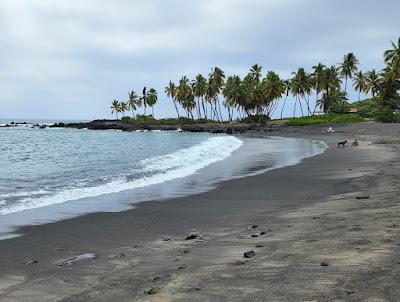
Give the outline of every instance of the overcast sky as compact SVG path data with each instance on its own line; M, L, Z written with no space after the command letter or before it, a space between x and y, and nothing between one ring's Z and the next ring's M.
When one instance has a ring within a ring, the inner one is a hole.
M110 104L113 99L126 100L129 90L140 92L143 86L156 88L159 93L159 100L155 109L157 117L174 115L174 108L163 92L169 80L177 81L183 74L191 78L198 73L208 74L212 66L219 66L228 74L244 74L252 64L258 63L264 67L263 72L274 70L284 77L288 77L292 71L300 67L308 69L320 61L327 65L338 63L346 52L354 52L360 61L362 70L382 67L382 52L390 46L390 40L397 40L400 35L400 0L394 0L214 0L189 1L183 0L101 0L0 0L0 118L35 118L80 119L111 118Z

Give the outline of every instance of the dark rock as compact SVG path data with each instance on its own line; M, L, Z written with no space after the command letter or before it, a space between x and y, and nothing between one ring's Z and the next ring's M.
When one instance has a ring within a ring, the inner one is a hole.
M30 259L23 262L24 265L29 265L38 263L38 261L36 260Z
M319 219L321 217L319 216L316 216L312 217L312 219Z
M345 291L347 295L351 295L355 293L354 291L350 290L345 290Z
M228 128L226 132L228 134L232 134L233 132L231 128Z
M260 232L260 236L267 234L265 233L267 232L264 231Z
M329 266L329 263L324 261L319 264L322 266Z
M182 266L178 267L178 270L182 270L186 268L185 266Z
M257 254L253 251L247 251L249 252L245 252L244 255L245 258L251 258L255 256Z
M357 196L356 199L360 200L364 199L368 199L371 197L367 195L364 196Z
M148 295L152 295L156 294L161 290L158 288L154 287L149 290L147 292Z
M259 248L261 248L265 246L261 244L258 244L254 247Z
M251 228L254 229L258 228L258 225L252 225Z
M350 229L348 230L351 231L360 231L363 229L359 226L356 226Z
M190 253L190 250L186 249L188 250L184 250L184 254L186 254Z
M192 234L187 236L186 235L186 240L192 240L197 238L200 236L197 234Z
M359 245L366 245L371 243L371 241L366 239L362 239L355 241L354 244Z
M161 280L160 279L162 278L158 276L155 277L151 280L154 282Z
M170 238L164 238L163 241L170 241Z
M257 234L252 234L251 237L254 238L259 237L259 235Z

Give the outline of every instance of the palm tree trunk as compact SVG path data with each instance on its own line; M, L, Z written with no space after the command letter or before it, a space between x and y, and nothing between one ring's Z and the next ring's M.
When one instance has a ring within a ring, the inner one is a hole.
M152 116L154 119L154 106L152 106Z
M300 106L302 117L304 117L304 115L302 105L299 97L298 101Z
M180 118L179 112L176 104L176 101L173 99L174 106L177 113L178 119Z
M283 112L285 105L288 95L286 95L281 109L281 120L283 117Z
M294 108L293 117L297 116L296 115L296 111L297 101L297 97L296 95Z
M316 100L313 113L312 115L314 116L317 108L318 98L318 90L316 93Z
M202 96L201 102L203 110L205 120L207 121L207 115L206 106L204 105L204 101Z

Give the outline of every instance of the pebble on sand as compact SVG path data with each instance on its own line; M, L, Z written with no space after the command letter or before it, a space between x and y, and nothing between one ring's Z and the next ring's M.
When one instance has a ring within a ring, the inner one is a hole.
M329 266L329 263L324 261L319 264L322 266Z
M200 236L197 234L192 234L187 236L186 235L186 240L192 240L197 238Z
M253 251L247 251L249 252L245 252L244 255L245 258L251 258L255 256L257 254Z

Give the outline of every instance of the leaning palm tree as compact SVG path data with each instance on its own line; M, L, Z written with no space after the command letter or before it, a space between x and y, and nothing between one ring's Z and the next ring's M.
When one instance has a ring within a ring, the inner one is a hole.
M117 121L118 120L118 116L120 105L118 100L114 99L111 106L112 112L113 115L115 112L116 116Z
M281 120L283 117L283 113L286 102L291 90L290 82L291 84L290 80L286 80L284 81L285 89L285 98L282 105L281 112L280 117L281 115Z
M358 91L358 99L360 102L360 97L361 93L365 91L367 83L366 78L362 71L360 71L354 75L353 85L356 91Z
M358 70L358 66L359 62L358 60L353 53L349 53L345 55L344 56L342 64L341 62L339 67L340 69L340 75L345 78L345 85L344 92L347 93L347 84L348 78L352 79L353 74Z
M127 103L128 106L132 112L132 117L134 117L134 113L140 106L141 102L139 97L138 96L135 91L131 91L129 94L129 97Z
M386 63L392 62L392 61L396 59L400 59L400 37L396 45L393 41L391 41L392 45L392 49L389 49L384 52L384 59Z
M177 102L176 97L177 91L177 87L171 80L166 88L165 86L165 92L169 98L170 96L172 100L176 111L177 113L178 119L178 121L180 117L178 108L176 102Z
M148 92L147 99L147 103L152 109L152 115L154 118L154 105L156 104L158 97L157 91L153 88L150 88Z

